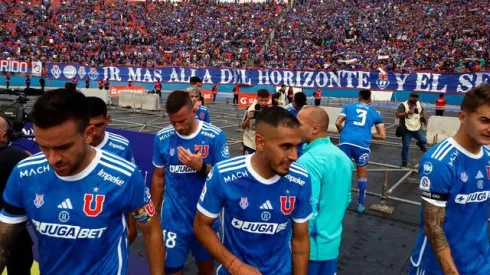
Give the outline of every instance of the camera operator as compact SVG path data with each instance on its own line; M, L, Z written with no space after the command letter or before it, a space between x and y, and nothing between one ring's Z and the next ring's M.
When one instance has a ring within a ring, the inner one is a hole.
M267 107L267 105L269 98L269 92L265 89L259 89L257 92L257 99L246 109L243 120L240 127L244 130L243 137L243 154L245 155L254 153L256 148L255 143L255 119L257 115L262 109Z
M12 127L6 119L0 116L0 186L2 194L0 198L0 209L4 207L3 194L8 178L17 163L29 156L26 152L9 146L11 129ZM18 275L30 274L31 267L33 263L32 244L27 228L24 228L24 230L20 232L16 242L12 243L11 252L6 265L8 274L20 274Z
M408 100L400 104L396 113L396 118L400 119L399 125L396 131L396 135L402 138L402 166L407 168L408 162L408 155L410 143L413 137L417 140L417 145L423 152L427 151L426 145L427 141L425 133L421 130L422 123L426 123L425 115L425 111L418 100L419 96L416 92L412 92L410 95Z

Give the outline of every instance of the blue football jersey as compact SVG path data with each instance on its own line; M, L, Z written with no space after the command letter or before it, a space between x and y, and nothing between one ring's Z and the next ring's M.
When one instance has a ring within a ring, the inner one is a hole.
M201 105L197 110L195 115L195 119L196 118L205 122L210 123L211 123L210 117L209 114L207 107Z
M490 256L488 232L489 195L490 191L490 150L483 147L479 155L473 155L459 145L454 139L450 138L432 147L424 156L419 163L419 168L421 196L424 201L439 207L444 207L446 214L443 229L450 247L452 256L460 274L473 275L490 275ZM413 265L432 274L443 274L443 273L424 231L422 211L421 228L411 259Z
M160 168L165 167L165 195L161 213L162 217L161 224L163 229L171 232L183 234L193 234L193 222L195 215L197 202L207 176L193 169L188 167L181 163L178 157L178 147L182 147L193 153L200 150L207 164L214 165L218 162L229 158L229 150L223 130L200 120L198 129L195 133L189 136L182 136L171 126L166 127L157 133L154 143L153 162L154 166Z
M104 136L104 140L95 148L98 148L107 151L127 160L135 164L133 153L131 149L130 141L123 136L112 133L106 131Z
M292 103L290 103L285 106L283 107L291 113L292 113L296 118L300 110L296 110L293 106Z
M64 177L57 175L48 163L43 152L33 155L19 163L12 172L3 195L6 205L0 214L0 221L10 224L17 224L29 219L33 224L38 241L40 270L42 274L126 274L128 257L127 229L126 218L129 214L138 211L151 205L149 189L145 186L141 173L135 165L115 155L96 148L95 158L85 169L76 175ZM156 213L154 207L151 212Z
M359 102L346 105L338 116L345 116L345 122L344 127L340 134L340 140L339 144L348 144L367 149L369 149L370 143L372 139L372 135L371 130L374 125L382 124L383 121L379 113L369 104Z
M288 174L284 176L277 175L269 179L264 179L251 167L251 155L237 157L218 163L208 176L197 207L201 213L211 218L217 218L223 208L222 219L224 246L242 261L256 268L263 274L292 274L291 251L290 244L291 229L290 222L303 223L308 221L312 215L311 198L311 182L307 171L293 162ZM218 274L230 274L221 265Z

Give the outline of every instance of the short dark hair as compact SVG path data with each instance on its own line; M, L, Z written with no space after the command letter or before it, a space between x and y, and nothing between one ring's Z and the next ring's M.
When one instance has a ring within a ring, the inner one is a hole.
M270 94L267 89L259 89L257 92L257 96L260 97L264 98L265 97L269 97Z
M32 110L29 116L33 123L35 125L40 128L45 129L57 126L69 120L75 121L78 125L78 131L83 132L89 124L89 108L87 99L82 92L63 89L55 89L47 92L36 100L33 106Z
M461 104L461 110L471 113L475 111L476 109L482 105L486 104L490 104L490 84L488 83L483 83L472 89L466 93Z
M359 97L363 100L369 100L371 97L371 91L368 89L363 89L359 91Z
M263 123L267 124L276 128L280 126L288 128L300 128L300 123L296 117L283 107L277 106L272 106L263 109L257 116L256 121L256 127Z
M91 96L87 98L89 109L89 117L92 118L100 116L107 116L107 108L106 104L102 99L98 97L93 97Z
M182 107L187 106L192 109L193 105L192 106L192 101L187 91L180 90L176 90L172 92L171 92L167 98L166 103L166 112L169 114L173 114L178 112Z
M202 79L196 76L192 76L189 81L190 84L193 85L197 83L201 83L203 82Z
M75 84L70 82L66 82L65 85L65 89L67 90L74 91L76 90L76 86Z
M444 97L444 93L440 93L439 96L440 98Z
M298 92L294 94L294 96L293 101L298 105L300 106L298 107L304 107L302 106L306 105L307 99L306 95L302 92Z

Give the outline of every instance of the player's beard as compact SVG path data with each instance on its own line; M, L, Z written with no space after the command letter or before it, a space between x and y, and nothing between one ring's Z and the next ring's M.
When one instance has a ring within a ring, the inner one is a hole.
M284 171L281 169L277 169L282 165L282 161L280 162L279 162L277 166L273 165L273 163L271 162L269 162L269 169L270 169L276 174L280 176L284 176L288 174L289 172L289 168Z
M59 175L62 176L72 176L76 173L78 173L82 171L81 166L85 164L86 162L86 158L88 154L87 146L84 143L84 149L82 150L77 154L75 156L73 165L70 165L70 169L67 171L66 175Z

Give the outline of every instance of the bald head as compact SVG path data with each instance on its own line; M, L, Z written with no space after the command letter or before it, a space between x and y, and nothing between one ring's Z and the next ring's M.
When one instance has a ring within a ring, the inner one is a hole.
M0 116L0 143L8 143L7 133L8 126L7 122L4 118Z
M323 108L319 107L308 107L303 109L302 109L298 115L302 114L302 119L308 124L312 126L316 124L319 125L320 131L323 132L327 132L329 123L329 118L327 113Z

